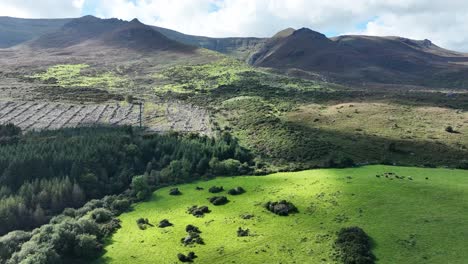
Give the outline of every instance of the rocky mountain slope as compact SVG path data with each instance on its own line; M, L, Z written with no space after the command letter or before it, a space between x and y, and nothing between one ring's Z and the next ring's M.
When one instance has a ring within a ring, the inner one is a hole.
M367 82L424 85L444 87L468 87L468 66L468 55L443 49L428 40L420 41L397 37L349 36L341 36L331 39L320 33L306 28L293 31L288 30L281 33L267 41L248 61L255 66L275 68L284 70L294 68L323 74L338 80L363 84Z

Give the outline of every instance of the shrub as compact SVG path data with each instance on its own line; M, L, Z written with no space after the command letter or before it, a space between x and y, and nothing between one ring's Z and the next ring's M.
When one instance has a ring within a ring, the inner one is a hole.
M220 161L216 158L213 158L209 163L210 166L214 175L223 175L230 176L238 174L242 166L241 162L239 160L231 159Z
M241 187L235 187L237 188L230 189L228 192L228 194L233 195L238 195L242 194L246 192L245 189L244 189Z
M117 213L118 214L120 214L129 210L131 204L129 200L124 198L125 199L121 199L113 201L111 205L111 209Z
M216 206L220 205L224 205L228 203L230 201L224 196L217 196L209 198L210 203L211 203Z
M347 228L343 228L338 232L338 236L335 242L335 247L338 251L338 257L342 260L344 264L371 264L375 263L375 257L371 251L371 239L361 228L357 227L349 227Z
M97 257L100 253L102 249L103 245L98 242L96 236L87 234L81 234L76 237L76 245L74 249L74 252L76 256L86 259L93 259Z
M144 200L150 196L151 194L151 190L149 185L148 182L147 176L142 175L140 176L135 176L132 180L131 187L136 196L137 200Z
M212 193L219 193L224 191L224 190L223 186L217 187L218 186L213 186L209 188L209 192Z
M105 223L111 220L113 216L112 212L106 209L102 208L97 208L99 209L96 209L91 212L91 216L96 222L97 223Z
M30 232L18 231L13 231L2 237L0 237L0 263L4 263L10 258L13 253L17 251L21 248L22 244L29 240L32 236Z
M287 216L292 213L297 213L298 211L297 207L292 203L284 200L277 202L268 202L265 206L269 211L276 214L280 216Z

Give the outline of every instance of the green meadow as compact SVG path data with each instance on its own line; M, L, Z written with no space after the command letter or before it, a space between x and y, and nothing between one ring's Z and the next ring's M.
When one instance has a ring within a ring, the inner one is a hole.
M221 178L177 186L183 194L179 196L169 196L169 187L156 190L149 201L136 204L133 211L121 215L122 226L108 242L105 253L97 263L178 263L177 254L193 251L198 257L196 263L339 263L333 256L333 246L337 231L343 227L360 226L373 239L373 252L377 258L377 263L415 264L420 263L466 263L468 256L468 171L385 166L379 165L345 169L320 169L289 173L279 173L266 176L252 176ZM277 201L283 199L290 201L298 207L299 213L284 217L274 215L262 206L269 201ZM180 242L186 236L185 227L189 224L199 227L206 244L187 247ZM212 194L207 191L212 186L223 186L225 190L240 186L248 191L243 195L233 196L226 193ZM185 212L192 205L207 205L212 212L199 219ZM210 205L208 197L226 195L231 202L221 206ZM138 218L147 218L155 226L141 231L136 222ZM236 231L240 227L250 229L250 237L237 237ZM174 226L161 229L157 225L162 219L168 219ZM242 219L242 215L253 215L252 219ZM383 173L392 173L397 176L386 177ZM197 185L205 190L196 190Z

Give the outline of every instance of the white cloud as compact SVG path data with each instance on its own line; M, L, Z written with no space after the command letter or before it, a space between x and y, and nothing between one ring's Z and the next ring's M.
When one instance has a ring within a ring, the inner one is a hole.
M318 0L43 0L39 1L29 0L0 0L0 15L28 17L57 17L76 16L88 12L101 17L116 17L129 20L136 17L145 23L173 29L190 34L221 37L236 36L252 36L263 37L270 36L278 31L288 27L307 27L328 34L342 34L352 32L360 34L379 35L396 35L418 39L430 39L437 44L450 49L468 51L468 36L465 32L468 24L468 1L464 0L337 0L330 1ZM92 10L85 8L92 5Z
M6 16L26 18L55 18L72 17L76 17L81 15L81 9L85 0L0 0L0 16ZM92 1L94 0L87 0Z

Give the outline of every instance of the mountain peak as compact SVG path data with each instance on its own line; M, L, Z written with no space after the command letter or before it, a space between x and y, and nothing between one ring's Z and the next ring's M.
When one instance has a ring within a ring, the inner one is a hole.
M74 21L89 22L95 22L101 20L100 18L90 15L85 15L87 16L84 16L74 19Z
M304 28L299 29L295 31L294 31L293 35L298 36L311 36L315 38L327 38L325 35L319 32L311 30L311 29L303 27Z
M131 20L130 23L137 24L144 24L142 23L136 18L135 18Z
M287 37L293 34L296 30L294 28L288 27L290 28L287 28L283 30L282 30L275 34L272 38L274 39Z

